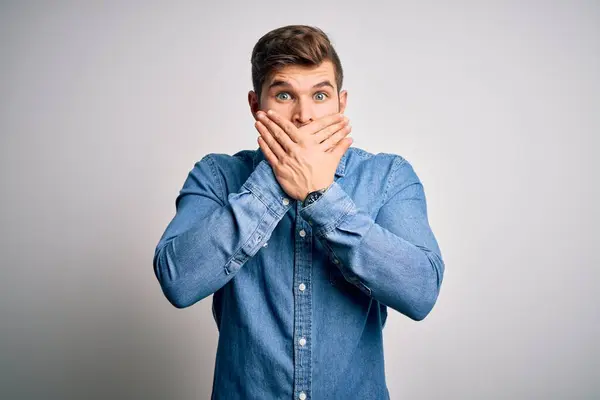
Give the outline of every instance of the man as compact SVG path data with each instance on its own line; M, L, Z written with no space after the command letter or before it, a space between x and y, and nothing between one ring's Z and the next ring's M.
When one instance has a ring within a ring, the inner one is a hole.
M416 321L424 319L437 301L445 266L436 240L429 226L423 187L409 162L401 156L387 153L373 154L350 145L348 121L342 118L348 94L341 90L343 75L341 63L326 34L314 27L295 25L276 29L261 37L252 51L252 74L254 90L248 93L249 104L256 121L259 149L243 150L233 155L209 153L193 166L176 200L176 213L155 249L154 270L166 297L176 307L183 309L213 294L212 308L219 335L212 394L212 399L390 399L385 380L382 334L388 306Z

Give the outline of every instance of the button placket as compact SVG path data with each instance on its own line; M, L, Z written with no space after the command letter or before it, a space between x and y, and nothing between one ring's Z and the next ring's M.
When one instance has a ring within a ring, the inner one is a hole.
M294 392L298 394L296 398L303 400L309 398L311 391L312 343L312 294L311 285L313 256L312 249L312 236L307 223L300 216L301 203L296 202L295 224L294 249L296 255L294 266L294 286L298 288L294 292L294 321L295 333L293 338L294 358Z

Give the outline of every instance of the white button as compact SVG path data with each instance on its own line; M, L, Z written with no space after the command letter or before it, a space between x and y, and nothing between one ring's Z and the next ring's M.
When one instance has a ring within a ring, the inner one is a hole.
M339 260L336 258L335 260L334 258L334 263L337 264L339 264Z
M263 245L263 247L267 247L268 243L269 242L265 242Z
M306 344L306 340L303 336L301 339L300 337L299 343L301 346L305 346Z
M305 237L306 236L306 232L304 230L300 230L299 233L301 237Z
M299 394L299 398L300 400L304 400L306 399L306 395L305 392L300 392Z
M290 199L284 198L282 202L283 202L283 204L287 206L289 204L289 200Z
M306 289L306 285L303 283L302 282L299 286L299 290L302 291L304 291Z

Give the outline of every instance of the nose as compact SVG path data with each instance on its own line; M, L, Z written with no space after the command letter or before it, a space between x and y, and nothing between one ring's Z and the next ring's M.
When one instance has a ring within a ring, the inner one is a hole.
M310 104L306 101L298 101L293 113L292 121L298 128L311 122L312 122L314 113Z

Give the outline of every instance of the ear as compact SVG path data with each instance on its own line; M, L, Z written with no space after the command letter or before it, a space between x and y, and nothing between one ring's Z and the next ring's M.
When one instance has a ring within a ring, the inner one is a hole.
M252 90L251 89L248 93L248 100L252 115L255 120L257 120L256 113L260 110L260 106L258 97L256 93Z
M342 90L339 95L339 111L340 113L344 113L347 103L347 90Z

